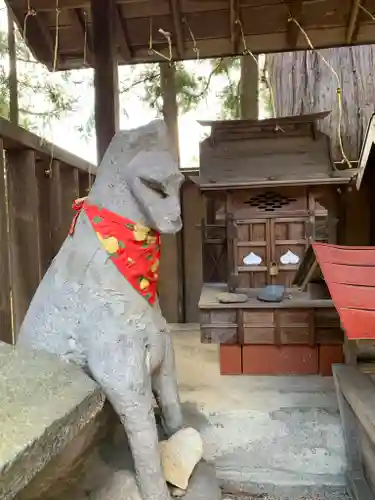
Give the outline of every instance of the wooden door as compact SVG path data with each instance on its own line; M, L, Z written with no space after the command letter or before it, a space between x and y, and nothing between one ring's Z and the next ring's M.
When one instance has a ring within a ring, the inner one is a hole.
M237 230L236 251L236 266L238 270L238 288L258 288L262 287L268 283L268 270L270 258L269 231L269 221L266 219L247 219L249 220L236 221Z
M270 261L269 266L270 278L270 282L274 284L281 284L287 287L291 287L295 273L307 249L309 240L308 229L309 219L306 217L293 217L288 218L278 218L269 220L270 230L269 229L270 241Z
M282 284L290 288L295 273L308 245L308 217L285 217L287 218L251 219L236 221L237 233L235 244L235 266L238 271L238 288L260 288L268 284Z

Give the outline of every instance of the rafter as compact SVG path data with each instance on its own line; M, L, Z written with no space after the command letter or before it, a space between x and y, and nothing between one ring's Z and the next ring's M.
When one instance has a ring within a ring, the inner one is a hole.
M132 53L129 44L128 36L121 13L118 6L115 6L114 11L114 23L117 36L117 40L119 41L120 45L120 50L122 57L125 61L130 61L132 58Z
M95 65L94 64L93 48L91 35L89 31L87 20L85 20L85 15L87 15L84 10L80 8L76 8L74 11L76 17L82 33L83 38L86 43L86 62L91 66Z
M303 5L303 0L294 0L291 5L288 13L287 28L287 41L288 47L292 50L296 48L300 32L299 28L296 23L291 20L294 19L298 21L302 11Z
M13 8L11 10L17 21L17 24L22 34L25 27L26 29L26 37L31 46L38 46L38 54L33 53L34 57L35 57L52 69L52 62L54 58L54 44L55 42L44 18L45 14L44 12L40 12L35 15L26 17L26 12L21 13ZM58 54L56 69L60 68L60 57ZM22 24L18 21L18 20L22 20Z
M352 0L352 4L349 21L346 32L346 42L347 44L351 44L353 40L357 35L359 26L358 20L361 0Z
M54 11L56 8L56 2L49 0L31 0L30 3L31 7L38 12L45 11ZM66 9L81 8L88 7L91 3L87 0L59 0L59 9ZM7 3L13 8L17 10L23 10L27 11L29 2L26 0L9 0Z
M185 51L183 34L182 21L181 10L179 0L169 0L170 9L172 14L173 22L174 27L176 35L176 40L177 52L178 58L183 59Z

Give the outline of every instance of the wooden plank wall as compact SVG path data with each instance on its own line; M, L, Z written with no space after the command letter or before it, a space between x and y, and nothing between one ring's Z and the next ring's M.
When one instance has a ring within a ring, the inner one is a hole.
M0 146L0 276L0 340L14 344L22 321L35 291L52 260L66 238L73 215L71 202L78 197L86 195L90 174L57 160L51 161L46 157L42 158L32 149L13 149L5 151L1 141Z
M183 228L181 233L177 235L162 235L162 243L159 292L160 305L164 315L169 322L198 322L199 318L198 309L198 302L202 285L202 249L200 225L204 210L203 199L197 186L188 178L181 188L181 207L183 223Z
M51 162L47 156L42 157L35 150L24 148L5 150L0 139L0 340L10 343L15 343L20 326L35 291L43 276L67 235L73 215L72 203L77 197L86 196L90 185L90 174L57 159ZM202 282L202 253L200 225L204 209L203 200L197 186L188 179L181 190L181 203L184 226L180 235L163 237L161 272L160 301L163 312L169 322L199 322L198 303Z
M197 185L188 179L184 185L182 192L183 233L183 256L182 254L184 274L183 273L185 322L199 323L199 316L198 303L203 282L202 255L202 234L200 225L204 216L204 212L205 206L203 198Z

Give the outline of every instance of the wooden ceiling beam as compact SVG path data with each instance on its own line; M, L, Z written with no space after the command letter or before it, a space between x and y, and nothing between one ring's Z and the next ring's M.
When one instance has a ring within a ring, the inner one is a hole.
M287 43L290 50L294 50L297 46L298 38L300 34L300 30L296 23L292 21L294 20L298 21L301 14L303 6L303 0L294 0L290 6L288 13L287 26Z
M173 21L173 25L175 30L176 37L176 41L177 55L179 59L183 59L185 52L184 39L183 35L182 18L180 5L179 0L169 0L170 10L172 14Z
M125 24L118 6L116 5L114 8L114 24L118 41L120 45L120 52L122 57L125 62L128 62L132 60L132 52L130 48L128 35Z
M86 50L86 61L85 61L88 65L93 67L94 65L93 47L91 34L89 30L88 22L87 18L88 14L83 9L79 8L75 8L74 11L78 24L79 24L83 39L87 46L83 49L84 53ZM86 20L85 18L86 15Z
M357 36L359 27L359 13L361 0L352 0L352 4L350 14L350 16L346 32L346 42L347 44L351 44L354 38Z

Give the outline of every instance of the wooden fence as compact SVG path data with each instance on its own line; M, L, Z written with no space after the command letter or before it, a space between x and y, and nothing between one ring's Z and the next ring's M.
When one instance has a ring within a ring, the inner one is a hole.
M0 117L0 167L2 171L0 178L0 340L13 343L36 288L67 235L73 215L72 204L74 199L86 195L96 171L95 166L23 129ZM196 321L198 317L197 305L201 283L201 250L199 224L202 214L202 202L197 187L188 181L183 188L182 197L185 225L182 235L164 237L161 268L160 301L164 314L169 321Z

